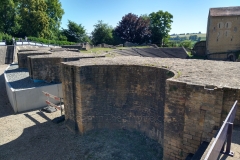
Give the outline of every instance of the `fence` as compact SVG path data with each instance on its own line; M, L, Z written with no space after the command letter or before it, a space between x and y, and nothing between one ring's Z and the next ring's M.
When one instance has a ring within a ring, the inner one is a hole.
M0 40L0 46L5 46L6 44L6 40L2 40L1 42Z
M226 154L227 155L232 156L235 154L231 151L230 150L231 146L232 134L233 127L233 123L235 116L237 108L237 102L239 101L235 101L235 102L229 113L226 118L216 137L207 154L205 158L205 160L216 160L218 157L220 153ZM224 152L226 141L227 140L226 150Z
M53 45L40 43L36 42L28 41L17 41L16 40L15 45L19 45L17 46L22 45L28 45L37 46L50 47L54 47L58 45Z

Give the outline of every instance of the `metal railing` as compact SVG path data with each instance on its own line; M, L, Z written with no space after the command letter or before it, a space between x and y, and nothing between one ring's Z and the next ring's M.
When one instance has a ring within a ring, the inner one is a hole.
M22 40L24 41L15 41L15 45L19 46L20 45L28 45L37 46L50 47L54 47L59 45L47 44L37 42L27 41Z
M216 137L207 154L204 160L216 160L219 156L220 153L227 154L225 155L233 156L234 154L231 150L230 152L231 146L232 137L233 123L235 116L237 108L237 102L239 101L235 101L235 102L229 113L226 118ZM227 140L226 150L224 152L226 141Z
M5 46L6 44L6 40L1 40L0 42L0 46Z

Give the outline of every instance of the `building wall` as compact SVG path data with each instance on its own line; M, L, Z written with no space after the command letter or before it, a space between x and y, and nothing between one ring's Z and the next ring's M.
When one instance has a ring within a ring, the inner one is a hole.
M240 50L240 16L217 17L211 17L210 15L208 22L208 26L207 33L208 31L207 44L207 53L225 52L230 53L233 51Z

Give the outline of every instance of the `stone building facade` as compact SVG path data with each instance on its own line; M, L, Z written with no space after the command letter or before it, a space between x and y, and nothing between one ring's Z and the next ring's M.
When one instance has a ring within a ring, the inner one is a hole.
M236 60L237 56L239 55L240 47L240 6L236 6L238 7L231 7L215 8L211 8L209 12L207 30L206 49L207 47L206 54L207 54L209 59L220 59L225 60L227 59L232 60Z

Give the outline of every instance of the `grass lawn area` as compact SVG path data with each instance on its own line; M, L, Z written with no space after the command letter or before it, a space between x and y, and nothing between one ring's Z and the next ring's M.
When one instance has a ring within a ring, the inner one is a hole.
M169 36L172 38L179 36L180 38L183 37L187 37L188 38L192 35L197 35L197 36L202 38L200 39L206 39L206 34L204 33L200 34L193 34L183 35L179 35Z

